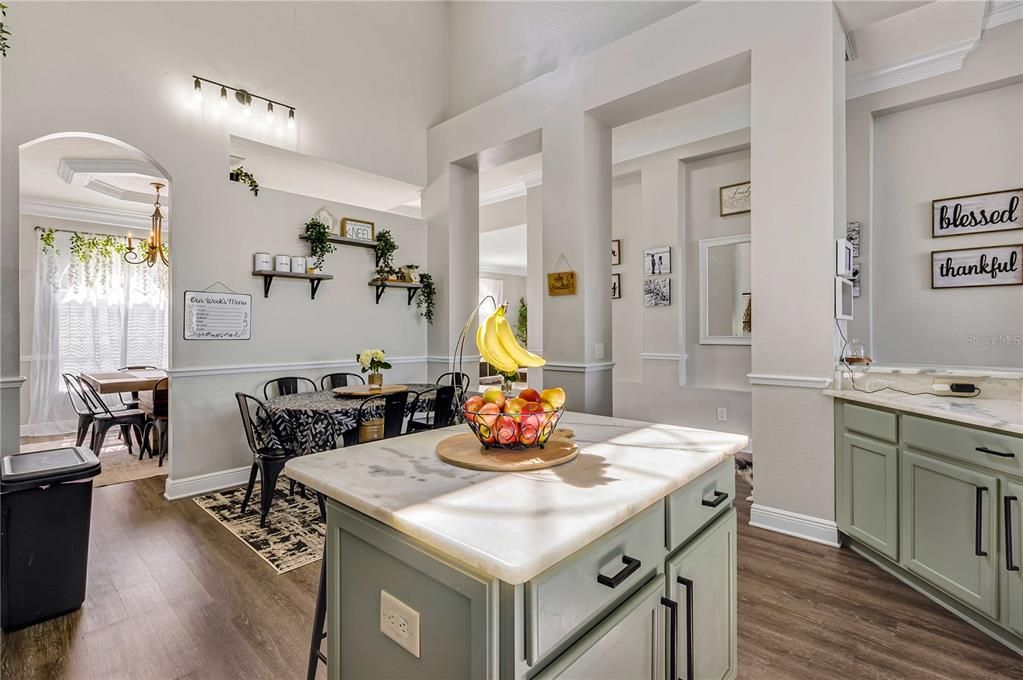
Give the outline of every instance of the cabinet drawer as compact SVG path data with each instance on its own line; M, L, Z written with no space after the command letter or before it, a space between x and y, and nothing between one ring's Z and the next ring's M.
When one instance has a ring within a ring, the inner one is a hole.
M658 502L638 516L537 576L525 584L526 661L532 666L568 639L592 625L657 572L666 554L664 546L664 503Z
M735 467L733 459L729 458L667 498L668 550L670 552L681 546L715 518L728 510L732 505L735 493Z
M894 413L847 403L843 407L843 424L845 429L869 435L893 443L898 441L897 417Z
M1023 439L955 424L904 415L902 419L903 441L911 446L947 455L954 458L983 466L995 470L1017 475L1023 475Z

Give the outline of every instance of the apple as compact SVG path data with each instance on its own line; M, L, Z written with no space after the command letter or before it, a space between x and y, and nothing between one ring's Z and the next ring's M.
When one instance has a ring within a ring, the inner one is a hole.
M546 389L541 394L541 400L550 404L556 409L561 407L565 404L566 396L565 390L559 387Z
M531 446L536 443L539 435L539 430L535 420L530 419L523 422L520 427L519 442L526 446Z
M532 402L541 402L541 395L536 389L527 387L519 393L519 397L527 401Z
M476 415L485 403L481 396L473 396L466 400L464 407L465 418L469 422L475 422Z
M495 444L496 438L494 430L490 427L481 423L478 423L477 430L482 441L486 444Z
M495 404L500 408L504 406L506 399L505 395L500 388L490 387L482 395L483 402Z
M523 427L528 423L538 429L544 420L545 414L545 410L542 404L535 402L527 402L521 409L519 420Z
M502 445L508 446L518 443L520 429L514 418L507 415L503 415L497 418L495 429L498 442Z
M476 415L477 423L487 427L488 429L492 429L501 413L501 409L497 404L491 403L485 403L479 410Z
M506 400L503 410L504 413L509 415L516 416L521 412L524 406L530 403L519 397L514 397Z

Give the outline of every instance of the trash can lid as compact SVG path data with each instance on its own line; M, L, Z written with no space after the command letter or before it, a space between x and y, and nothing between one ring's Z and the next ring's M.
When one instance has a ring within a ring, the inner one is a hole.
M33 452L25 452L2 457L2 485L5 491L26 488L67 481L74 481L94 476L100 472L100 461L89 449L82 447L66 447Z

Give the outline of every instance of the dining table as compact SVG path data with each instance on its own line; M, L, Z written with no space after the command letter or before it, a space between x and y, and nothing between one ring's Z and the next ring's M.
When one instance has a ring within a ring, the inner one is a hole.
M153 390L157 382L167 377L167 372L162 369L136 369L128 370L101 372L80 372L80 378L89 384L100 394L137 393Z

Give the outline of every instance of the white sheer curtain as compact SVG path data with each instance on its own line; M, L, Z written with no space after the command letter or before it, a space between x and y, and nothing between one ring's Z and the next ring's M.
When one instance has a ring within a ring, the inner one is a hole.
M499 279L483 278L479 278L479 300L482 301L488 296L492 296L498 305L503 302L503 281ZM478 321L482 324L485 318L491 314L496 310L496 305L489 300L479 307Z
M77 422L61 378L62 373L114 371L125 365L150 365L165 367L168 362L168 273L165 265L128 265L117 250L92 249L84 260L72 252L72 234L56 231L53 247L45 249L39 244L37 271L30 392L30 414L22 434L33 436L74 431Z

